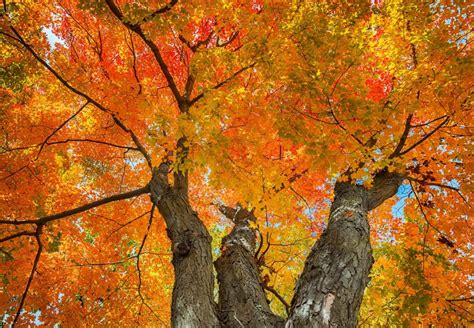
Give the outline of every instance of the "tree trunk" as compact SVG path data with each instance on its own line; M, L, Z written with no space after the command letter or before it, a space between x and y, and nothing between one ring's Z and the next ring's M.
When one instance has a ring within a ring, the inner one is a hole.
M235 209L223 206L219 209L236 224L234 228L222 241L222 256L215 262L219 287L219 305L215 305L213 292L214 282L211 247L211 237L204 225L190 206L187 194L187 175L182 173L175 173L173 187L168 182L169 164L163 163L153 170L153 177L150 183L150 195L153 203L157 206L167 225L167 232L172 244L175 281L172 298L172 327L221 327L238 328L283 327L285 321L271 312L260 279L255 256L255 230L250 223L257 221L253 213L239 207ZM374 177L374 185L370 190L348 183L337 183L335 187L335 198L331 208L328 226L309 254L303 272L298 280L286 328L323 327L356 327L358 313L373 261L369 237L368 211L376 207L395 194L402 180L402 176L384 171Z
M313 247L305 263L304 269L297 283L286 328L323 327L356 327L358 314L364 291L369 279L369 273L373 262L372 251L370 243L370 228L367 218L369 210L373 209L395 194L403 179L401 175L390 173L384 170L375 176L372 188L368 190L363 187L347 183L337 183L335 187L335 198L330 211L329 222L327 228Z
M356 327L357 317L364 290L368 282L369 271L373 262L369 237L369 225L367 220L368 208L367 192L364 188L346 183L338 183L335 188L335 199L331 208L328 227L312 249L306 261L304 270L298 281L291 307L290 316L286 326L290 328L311 327Z
M172 299L172 310L171 327L184 328L219 327L214 301L214 280L211 249L211 237L204 225L190 205L188 200L186 186L187 178L176 173L174 186L169 186L167 181L168 165L162 164L159 169L154 169L152 181L150 185L152 202L156 204L167 225L167 232L172 244L173 256L172 263L174 267L175 277Z
M247 328L284 327L284 320L271 312L267 299L260 280L255 257L255 229L250 227L250 223L257 221L253 213L239 207L235 209L222 206L220 209L223 214L235 222L235 226L229 235L222 240L222 254L215 264L219 286L219 301L218 305L219 315L222 327L231 328Z

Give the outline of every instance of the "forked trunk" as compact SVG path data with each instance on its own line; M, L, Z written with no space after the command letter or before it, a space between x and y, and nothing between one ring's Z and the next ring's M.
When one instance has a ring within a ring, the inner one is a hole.
M215 327L238 328L283 327L285 321L271 311L262 286L255 257L255 231L251 223L256 220L253 213L239 207L233 208L222 206L219 210L235 223L234 229L222 240L222 256L215 262L219 287L219 303L215 304L213 291L214 281L211 247L211 238L205 226L191 207L187 195L187 176L175 173L174 186L169 186L167 178L169 168L167 164L163 164L154 171L150 186L151 198L166 222L168 235L172 242L175 281L172 299L172 327L187 328ZM374 185L370 190L348 183L337 183L335 187L335 198L331 208L328 226L309 254L303 272L298 280L287 323L286 328L323 327L356 327L359 309L373 261L369 237L368 212L395 194L402 180L401 176L383 171L374 178Z

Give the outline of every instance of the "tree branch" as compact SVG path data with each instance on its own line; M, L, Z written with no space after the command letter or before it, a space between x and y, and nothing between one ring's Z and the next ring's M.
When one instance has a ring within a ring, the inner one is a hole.
M418 206L423 217L427 224L431 227L442 236L444 236L444 234L435 226L429 221L427 216L423 209L423 207L418 195L418 194L413 186L412 182L410 181L409 181L411 188L415 196L415 198L418 204Z
M443 115L443 116L437 118L424 123L412 125L410 126L414 128L423 127L429 125L435 122L447 117L447 115Z
M218 89L223 86L227 83L232 80L236 77L241 73L249 69L254 67L257 63L255 62L251 64L244 67L243 67L221 82L210 88L207 90L214 90ZM204 96L205 92L202 92L191 100L190 103L190 107Z
M365 144L356 136L348 131L337 118L332 107L330 102L328 98L328 104L329 102L331 116L332 116L335 122L339 127L350 135L356 142L362 146L365 146Z
M0 239L0 243L2 243L9 240L19 237L24 236L35 236L36 234L36 232L22 231L23 232L16 233Z
M419 145L425 141L432 135L448 122L449 118L448 115L443 121L443 122L436 127L422 138L409 147L405 150L400 152L399 155L399 156L403 156L404 155L415 148Z
M133 24L128 22L123 15L119 8L114 2L113 0L106 0L107 5L116 18L121 21L123 25L138 35L145 43L149 47L158 63L163 74L168 83L168 85L176 100L179 106L181 111L184 111L185 104L182 97L172 76L169 70L167 65L164 60L159 49L156 44L145 35L139 24Z
M290 310L290 306L282 296L272 287L267 284L263 284L263 288L268 291L272 293L284 306L287 314L288 315Z
M239 31L236 31L231 34L231 36L225 41L221 42L220 38L218 36L216 43L216 47L225 47L229 44L233 42L237 37L239 35Z
M413 116L413 114L409 114L407 118L405 123L405 127L401 137L398 144L393 152L388 158L391 159L396 157L399 156L401 151L405 144L411 127L411 123Z
M139 151L139 149L135 147L128 146L124 146L107 142L99 140L95 140L86 138L82 139L68 138L68 139L56 141L48 142L46 142L46 145L50 145L65 144L71 142L87 142L105 145L122 149L137 151ZM12 148L8 148L4 149L3 153L34 148L41 146L43 144L35 144L35 145L19 147Z
M86 103L80 107L78 111L76 112L65 121L61 124L49 135L46 138L40 146L40 148L36 157L36 159L38 159L44 147L47 143L49 139L53 137L56 133L70 121L76 117L89 103L89 101L86 101Z
M393 173L389 172L385 169L375 175L373 185L368 192L368 209L370 210L374 209L383 203L387 199L395 195L404 179L404 175L397 173Z
M12 324L12 328L15 327L16 324L18 320L22 310L33 279L36 271L43 248L43 246L41 240L42 225L41 224L37 226L37 229L35 233L36 240L38 245L38 249L33 263L32 269L27 282L24 292L22 296L15 316Z
M464 202L470 206L471 206L467 200L462 194L459 188L458 188L444 184L435 182L430 182L422 180L417 179L412 177L407 177L407 180L418 183L424 185L432 186L436 186L438 187L452 190L458 193L458 195L462 198Z
M140 23L137 24L140 24L145 23L150 21L154 19L157 16L161 14L165 13L169 11L177 4L178 0L171 0L168 4L150 14L142 19Z
M74 209L68 210L55 214L47 216L42 217L34 220L12 221L8 220L0 220L0 224L10 224L15 225L30 224L43 225L49 222L64 218L66 217L84 212L94 208L108 203L126 199L142 195L149 192L149 184L141 188L124 193L118 194L95 201L78 207Z
M152 168L151 158L133 131L125 126L113 112L86 94L79 90L74 87L68 82L54 69L43 59L36 53L33 49L21 36L14 27L10 26L10 28L18 38L20 43L32 54L35 59L39 62L49 71L68 89L77 95L82 97L102 111L111 115L114 121L121 129L129 134L137 147L142 154L145 158L149 167Z

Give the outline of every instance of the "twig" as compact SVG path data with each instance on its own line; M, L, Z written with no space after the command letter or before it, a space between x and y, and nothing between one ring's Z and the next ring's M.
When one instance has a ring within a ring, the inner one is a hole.
M268 284L263 284L264 289L265 289L270 292L284 305L287 315L289 314L290 310L290 306L282 296L272 287L267 285Z

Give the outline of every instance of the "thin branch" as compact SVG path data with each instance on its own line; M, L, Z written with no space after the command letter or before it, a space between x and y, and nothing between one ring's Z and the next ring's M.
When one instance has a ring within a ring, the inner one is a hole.
M474 297L470 296L472 297L459 298L455 299L446 299L446 301L451 302L461 302L465 301L471 303L474 299Z
M122 260L115 261L109 262L92 263L88 263L86 262L85 264L77 263L72 266L75 266L79 267L98 266L102 266L117 265L125 263L132 259L136 258L138 256L136 255L132 255L134 256L130 256Z
M79 139L67 138L69 139L58 141L52 142L48 142L47 145L64 144L64 143L73 142L87 142L105 145L117 148L123 149L136 151L140 151L140 149L136 147L126 146L124 146L107 142L98 140L88 139L87 138L83 139Z
M88 142L92 143L101 144L117 148L136 151L139 151L139 149L135 147L128 146L124 146L107 142L99 140L95 140L86 138L82 139L68 138L68 139L57 141L47 142L46 145L52 145L63 144L71 142ZM10 148L5 149L1 154L9 152L22 150L34 148L41 146L43 144L35 144L35 145Z
M117 232L128 225L136 221L141 218L150 213L150 211L148 211L138 216L131 220L130 220L124 224L117 223L121 226L119 228L115 229L109 234L107 238L108 238L113 234Z
M129 261L138 257L138 255L132 255L121 260L109 262L103 262L87 263L89 262L83 263L76 263L70 266L79 267L87 267L102 266L117 265L125 263ZM145 255L166 256L172 256L172 254L166 253L143 252L142 252L139 256Z
M22 296L15 316L12 324L12 328L15 327L23 308L30 287L36 271L43 248L43 246L41 240L42 225L40 224L37 228L35 235L38 247L36 255L33 264L32 269L27 282L24 292Z
M441 124L440 124L422 138L409 147L405 150L400 152L399 155L399 156L403 156L404 155L419 145L425 141L432 135L448 122L449 118L450 117L446 117Z
M437 118L424 123L419 124L411 125L411 127L415 128L427 126L435 122L447 117L447 115L443 115L443 116Z
M0 220L0 224L10 224L14 225L31 224L43 225L49 222L64 218L73 215L81 213L102 205L112 202L123 200L141 195L149 192L149 184L141 188L124 193L118 194L95 201L81 206L74 209L68 210L55 214L43 217L33 220L14 221L8 220Z
M284 305L287 316L290 312L290 306L282 296L272 287L266 284L263 284L264 289L265 289L270 292Z
M44 147L47 143L50 138L51 138L62 128L69 122L77 116L89 103L89 101L85 101L87 102L81 106L78 111L77 111L71 116L61 124L50 134L49 134L41 144L37 154L36 159L38 159Z
M247 70L254 67L257 63L255 62L251 64L243 67L224 80L212 87L207 90L214 90L218 89L238 76L238 75ZM190 101L190 106L191 106L199 100L204 97L205 92L202 92Z
M216 43L216 47L225 47L231 43L236 39L239 34L239 31L236 31L231 34L231 36L225 41L221 42L220 38L218 36Z
M415 182L423 185L434 186L442 188L449 189L454 191L462 198L464 202L470 206L471 206L467 200L461 192L460 189L455 187L440 183L434 182L430 182L422 180L417 179L412 177L407 177L407 180Z
M178 0L171 0L168 4L150 14L142 19L140 23L137 24L140 24L145 23L150 21L154 19L157 16L161 14L165 13L169 11L177 4Z
M344 76L354 64L354 62L351 62L348 66L340 75L335 81L333 87L331 91L330 95L331 99L333 95L340 81L341 81Z
M142 92L142 85L140 80L138 76L137 65L137 60L134 43L133 40L133 36L131 32L129 31L128 31L130 38L130 44L129 48L132 54L133 61L132 64L133 73L136 81L138 85L139 89L137 94L140 95Z
M411 188L412 189L418 204L418 206L423 217L427 224L431 227L442 236L444 236L444 234L435 226L429 221L427 216L423 209L423 206L413 185L411 181L409 181Z
M146 305L152 313L154 313L153 309L148 305L145 299L142 294L141 289L142 285L142 281L140 265L140 256L144 247L146 241L150 231L153 220L153 216L155 208L155 204L153 204L150 213L149 219L148 226L137 254L137 259L136 264L138 276L138 283L137 290L142 303ZM139 314L140 316L140 311Z
M186 45L193 53L197 51L199 48L208 44L214 35L214 32L210 32L208 36L203 40L197 41L194 45L182 35L180 34L178 35L178 39Z
M16 233L0 239L0 243L2 243L9 240L23 236L35 236L36 234L36 232L28 231L21 231L23 232Z
M29 163L25 165L16 170L4 177L0 179L0 181L3 181L8 179L14 175L20 172L29 166L30 163Z
M337 118L332 107L330 102L328 98L328 103L330 107L330 112L335 122L339 127L350 135L356 142L362 146L365 146L365 143L364 143L356 136L352 133L347 130Z
M405 127L401 137L398 143L398 144L393 152L388 158L391 159L396 157L399 156L405 144L411 127L412 127L411 123L413 116L413 114L409 114L407 118L405 123Z
M54 69L43 59L36 53L33 49L21 36L14 27L10 26L10 28L18 38L20 43L32 54L35 59L39 62L49 71L68 89L77 95L82 97L102 111L111 115L115 123L124 131L130 135L133 141L145 158L149 167L152 168L151 158L133 131L125 126L117 116L112 111L108 109L98 102L86 94L79 90L74 87L68 82Z
M163 74L168 83L168 85L176 100L181 110L183 111L182 107L185 105L182 97L178 89L173 77L170 72L166 63L163 58L159 49L157 45L145 35L139 24L133 24L127 21L119 8L114 2L113 0L106 0L107 5L116 18L121 21L123 25L138 35L145 43L149 47L153 54L160 67Z

